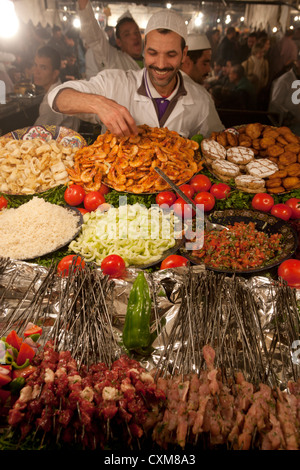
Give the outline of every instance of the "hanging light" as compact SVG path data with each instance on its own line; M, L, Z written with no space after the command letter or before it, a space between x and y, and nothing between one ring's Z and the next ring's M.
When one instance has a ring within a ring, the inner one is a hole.
M203 19L203 13L201 12L196 16L195 21L195 26L201 26Z
M273 27L272 32L275 33L277 32L277 27Z
M8 0L0 0L0 36L4 38L9 38L15 36L19 28L19 21L16 14L14 5L12 1Z
M77 17L76 16L73 20L72 25L73 23L73 27L79 29L81 26L80 19Z
M167 3L166 6L167 9L171 9L172 8L172 4L171 3Z

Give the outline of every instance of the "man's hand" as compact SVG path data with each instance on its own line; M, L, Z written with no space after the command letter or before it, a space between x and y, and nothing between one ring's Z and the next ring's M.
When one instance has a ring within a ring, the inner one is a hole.
M133 118L126 107L120 105L113 100L107 98L102 96L93 94L80 92L71 88L67 88L59 91L55 98L53 105L54 110L64 114L74 115L79 114L96 114L100 120L110 132L120 137L138 134L138 128Z

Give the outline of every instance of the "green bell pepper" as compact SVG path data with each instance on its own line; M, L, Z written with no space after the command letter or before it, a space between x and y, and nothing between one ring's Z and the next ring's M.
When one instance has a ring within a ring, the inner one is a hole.
M152 304L150 292L148 284L143 271L137 274L137 276L130 291L122 337L123 343L126 349L131 350L138 350L150 347L152 340L152 335L150 331L151 306Z

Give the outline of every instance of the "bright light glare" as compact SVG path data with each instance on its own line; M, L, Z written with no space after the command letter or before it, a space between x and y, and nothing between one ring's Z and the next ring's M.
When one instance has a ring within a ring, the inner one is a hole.
M171 9L172 8L172 4L171 3L167 3L166 6L167 9Z
M242 16L240 19L241 22L244 22L245 18Z
M16 14L13 2L8 0L0 0L0 36L4 38L9 38L15 36L19 28L19 21Z
M195 19L195 26L200 26L202 23L203 17L203 13L200 12Z
M272 32L275 33L277 32L277 27L273 27Z
M226 24L229 24L231 21L231 16L229 15L227 15L225 21Z
M75 19L74 17L73 24L74 28L78 28L78 30L81 26L80 19L76 17Z

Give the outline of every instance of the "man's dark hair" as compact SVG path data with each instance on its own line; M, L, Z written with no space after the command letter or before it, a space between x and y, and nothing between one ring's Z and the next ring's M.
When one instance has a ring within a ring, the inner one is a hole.
M160 28L156 30L161 34L165 35L171 33L172 31L168 29L163 28ZM183 51L186 45L186 42L184 38L181 38L181 47L182 51ZM147 35L146 35L144 41L146 46L146 39Z
M60 70L61 66L61 57L58 51L51 47L46 45L41 47L37 50L37 56L40 57L45 57L50 59L53 70Z
M226 34L228 35L229 34L236 33L236 29L234 27L230 26L231 27L228 27Z
M131 17L124 17L118 22L115 28L115 34L118 39L120 39L120 28L123 24L128 23L132 23L137 24L135 20Z
M196 64L198 60L203 54L204 50L197 50L189 51L188 49L187 55L191 60L194 64Z

